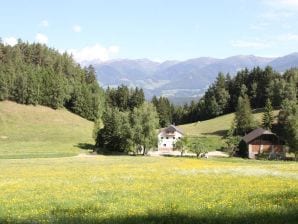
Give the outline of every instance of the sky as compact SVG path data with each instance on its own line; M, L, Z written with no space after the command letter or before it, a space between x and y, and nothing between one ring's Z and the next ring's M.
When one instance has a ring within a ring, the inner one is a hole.
M1 23L0 30L0 36L5 44L14 45L19 37L24 41L43 43L60 51L66 51L73 54L74 58L79 62L88 61L104 61L121 58L136 59L147 58L155 61L176 60L183 60L200 57L210 57L223 58L235 55L252 55L271 57L281 56L298 51L298 0L80 0L0 0L1 9L0 18Z

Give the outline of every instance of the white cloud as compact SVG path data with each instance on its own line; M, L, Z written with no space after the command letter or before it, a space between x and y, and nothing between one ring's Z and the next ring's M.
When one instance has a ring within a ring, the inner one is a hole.
M111 45L108 49L109 52L113 54L117 54L119 51L119 47L114 45L112 47Z
M49 25L49 24L47 20L42 20L44 21L41 21L40 25L43 27L48 27Z
M288 33L286 34L280 35L277 39L280 41L286 41L284 42L291 41L298 41L298 34Z
M46 35L39 33L37 33L35 37L36 42L43 44L47 44L48 42L48 37Z
M273 36L269 38L261 40L257 39L253 41L239 40L234 40L230 42L231 45L236 48L244 48L263 49L268 48L276 46L280 46L291 43L292 45L294 41L295 42L298 42L298 34L296 33L284 33L286 34L281 34Z
M271 46L271 44L267 42L258 41L254 41L238 40L233 40L232 42L231 40L231 45L236 48L247 48L262 49L267 48Z
M73 31L79 33L77 32L81 32L82 29L81 26L77 25L75 25L72 27Z
M66 51L74 56L73 57L77 62L82 63L88 61L98 61L98 62L102 61L106 61L110 59L111 59L111 57L119 52L119 47L114 45L109 47L104 47L99 44L96 44L92 46L87 46L81 49L70 49Z
M291 11L287 10L270 10L268 11L263 13L260 17L261 18L271 21L279 21L281 18L286 19L287 19L295 15L295 13Z
M259 16L259 22L264 22L264 21L271 24L271 25L275 27L278 26L283 27L285 23L286 24L289 24L290 21L296 20L295 17L297 16L298 8L298 0L263 0L262 2L264 6L264 10Z
M296 0L264 0L265 3L270 6L275 8L279 8L288 9L292 11L293 10L298 9L298 1Z
M18 40L17 42L17 38L13 37L6 37L8 38L4 38L3 41L4 44L7 45L13 46L17 44Z

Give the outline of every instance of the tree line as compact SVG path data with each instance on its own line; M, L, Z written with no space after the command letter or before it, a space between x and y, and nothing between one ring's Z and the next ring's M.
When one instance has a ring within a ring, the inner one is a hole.
M298 93L298 69L291 69L282 74L275 71L270 67L263 69L257 67L250 70L246 69L239 71L233 78L228 74L219 73L213 84L211 84L203 96L197 102L193 101L191 103L180 106L176 106L170 103L168 99L164 97L153 97L152 102L156 107L159 113L160 125L164 126L169 123L182 124L205 120L236 111L240 95L243 99L247 95L250 104L253 109L266 107L265 106L267 99L270 99L274 108L280 108L285 98L291 101L296 101Z
M298 146L298 106L297 102L298 90L298 69L288 69L285 73L281 74L275 71L270 67L263 69L257 67L251 70L245 69L238 72L236 76L232 78L229 74L219 73L215 81L207 90L203 97L196 102L192 101L190 104L186 104L182 106L176 106L170 103L168 99L164 97L152 97L152 103L156 106L159 116L160 126L165 126L170 123L181 124L205 120L229 113L235 112L235 118L225 138L227 148L234 150L236 149L241 138L243 136L259 126L257 121L254 120L253 113L253 109L264 108L261 126L275 133L289 146L292 151L297 152ZM280 110L276 120L273 114L273 108ZM198 144L191 144L200 153ZM179 150L185 150L181 146Z
M66 53L61 54L57 51L39 43L28 44L19 39L17 44L13 46L4 45L0 38L0 100L11 100L22 104L43 105L56 109L64 107L77 114L85 118L93 121L100 117L102 112L104 97L103 89L99 85L96 79L94 68L91 66L83 68L73 60L71 56Z

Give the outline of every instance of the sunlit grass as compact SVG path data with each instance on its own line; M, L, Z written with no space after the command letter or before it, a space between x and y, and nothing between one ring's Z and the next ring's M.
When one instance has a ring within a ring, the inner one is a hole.
M63 109L55 110L41 106L32 106L22 105L7 101L3 102L0 102L0 158L20 158L43 157L48 157L71 156L77 154L79 150L78 144L93 143L92 136L93 123L82 118Z
M216 118L204 121L200 121L188 124L177 126L183 130L186 135L192 137L203 137L208 138L209 141L212 146L214 146L214 149L219 149L225 145L224 140L223 138L229 129L231 128L232 122L234 118L234 113L224 115ZM255 112L254 117L257 123L261 125L262 113L263 112ZM278 110L275 110L273 114L274 114L275 118L278 114Z
M238 159L221 159L211 160L183 158L111 156L96 156L94 157L81 157L46 159L0 160L0 223L6 222L51 223L203 223L296 223L298 216L298 164L294 162L284 162L250 161Z

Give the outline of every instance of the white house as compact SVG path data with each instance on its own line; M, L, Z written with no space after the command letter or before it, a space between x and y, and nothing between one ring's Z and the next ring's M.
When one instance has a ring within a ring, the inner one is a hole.
M182 131L177 128L176 126L172 125L168 126L168 127L161 129L158 135L158 151L168 152L169 151L173 151L174 145L175 144L177 140L181 139L183 136L184 135Z

